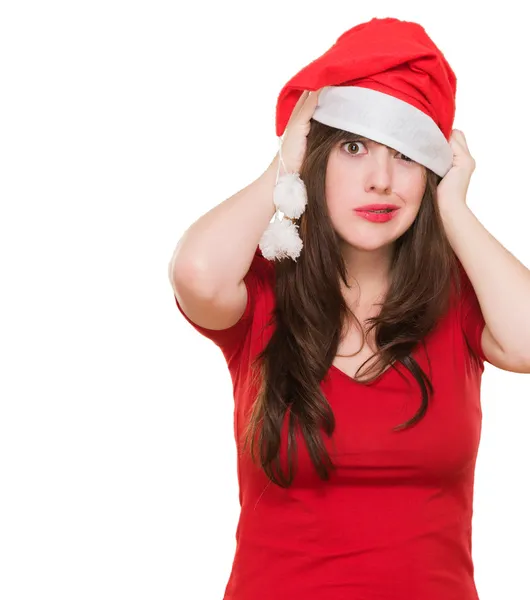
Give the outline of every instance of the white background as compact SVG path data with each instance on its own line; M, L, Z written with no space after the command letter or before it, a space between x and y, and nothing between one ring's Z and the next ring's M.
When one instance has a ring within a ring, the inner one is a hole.
M477 164L467 202L486 228L526 265L530 265L529 127L527 117L528 31L522 5L505 1L492 13L479 3L295 1L178 3L154 1L29 2L3 1L0 14L1 275L0 478L0 595L1 599L221 599L231 570L239 511L230 378L220 350L193 330L177 312L166 270L177 240L193 220L255 179L267 167L277 149L274 124L276 98L284 84L300 69L327 50L342 32L371 18L389 16L422 23L458 75L456 128L463 130ZM529 462L530 376L500 371L487 363L482 385L483 431L476 473L473 551L480 600L530 599L529 563L530 509Z

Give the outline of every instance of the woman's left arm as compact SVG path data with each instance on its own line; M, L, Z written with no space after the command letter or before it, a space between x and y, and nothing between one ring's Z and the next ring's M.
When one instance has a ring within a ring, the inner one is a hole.
M453 166L438 185L438 204L446 234L472 285L480 305L486 324L482 338L482 350L490 362L502 369L530 374L530 271L518 260L485 228L466 204L466 197L470 179L476 164L470 153L463 132L453 129L450 141L453 152Z

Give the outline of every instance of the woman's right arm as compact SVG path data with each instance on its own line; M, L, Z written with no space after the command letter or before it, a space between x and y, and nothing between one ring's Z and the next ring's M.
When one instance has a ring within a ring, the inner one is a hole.
M247 289L243 279L249 269L260 239L276 210L273 201L273 194L279 158L277 154L272 163L259 178L203 215L188 228L178 243L168 266L168 274L176 297L184 313L196 324L211 329L225 329L236 323L243 313L247 300Z
M273 194L278 170L279 152L260 177L244 188L203 215L188 228L178 243L168 266L168 272L175 296L185 315L197 325L214 330L226 329L235 324L244 313L248 293L244 279L251 266L259 242L275 212ZM319 90L313 93L303 92L292 112L282 143L282 158L287 172L299 172L306 151L306 138L310 129L310 121L318 102Z

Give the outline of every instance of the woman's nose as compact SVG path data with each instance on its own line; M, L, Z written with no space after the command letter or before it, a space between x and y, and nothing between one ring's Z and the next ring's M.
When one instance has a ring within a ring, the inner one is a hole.
M386 192L391 189L392 175L392 157L390 152L383 152L374 153L374 154L371 158L367 174L367 188L372 189L376 189L382 192Z

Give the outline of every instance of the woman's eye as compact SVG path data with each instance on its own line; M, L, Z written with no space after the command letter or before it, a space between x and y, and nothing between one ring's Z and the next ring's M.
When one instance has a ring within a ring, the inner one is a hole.
M364 145L362 142L358 141L356 142L345 142L343 145L343 147L356 146L358 147L359 145L363 146ZM350 152L346 151L350 154Z
M343 143L343 147L347 148L351 146L354 146L358 148L360 144L360 146L364 146L363 142L357 141L353 141L355 142L347 142ZM407 156L401 153L397 153L399 157L406 162L410 162L411 163L416 162L412 159L411 159ZM352 154L355 155L359 152L353 152L353 153L346 150L348 154Z

